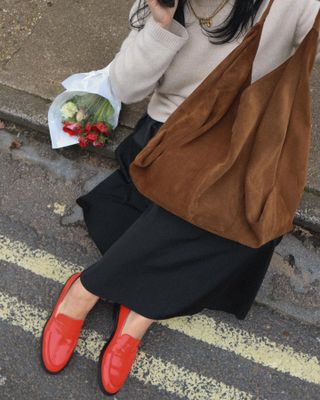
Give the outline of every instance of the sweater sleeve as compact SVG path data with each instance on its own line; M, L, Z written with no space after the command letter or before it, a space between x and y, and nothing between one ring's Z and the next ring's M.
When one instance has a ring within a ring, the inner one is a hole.
M320 8L320 0L301 0L299 1L301 8L300 14L297 23L294 39L294 47L296 48L302 41L313 25L316 15ZM318 44L316 57L315 62L320 64L320 34L318 40Z
M171 26L167 29L158 24L150 13L144 20L145 25L140 31L136 28L132 28L129 34L123 41L119 50L116 54L110 65L110 85L116 97L122 102L126 104L130 104L140 101L149 95L157 85L158 81L165 72L176 54L187 41L189 37L189 35L185 27L173 19ZM132 14L139 0L136 0L129 13L129 19Z

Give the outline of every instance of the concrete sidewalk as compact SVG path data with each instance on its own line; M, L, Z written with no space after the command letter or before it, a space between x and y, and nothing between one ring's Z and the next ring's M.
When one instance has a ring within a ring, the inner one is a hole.
M4 0L0 16L0 24L3 28L0 32L0 117L32 128L47 135L47 111L51 100L63 90L60 82L72 73L87 71L101 68L109 63L119 49L122 42L129 32L128 13L134 0L107 0L80 0L76 2L33 0L22 2L18 0ZM315 65L312 80L313 114L313 135L309 161L309 170L306 188L296 220L297 223L320 233L320 118L318 113L320 100L320 65ZM143 101L129 105L123 104L120 116L120 123L115 132L115 136L111 144L106 148L101 150L107 156L113 158L115 148L126 137L146 108L149 97Z
M0 13L0 25L4 27L0 32L0 117L26 125L47 134L47 111L51 100L64 89L60 84L66 77L74 73L99 69L107 65L113 58L129 31L127 19L132 0L112 1L93 0L85 1L81 0L76 2L33 0L26 2L15 0L4 0L4 5ZM146 108L148 98L127 108L123 103L120 118L120 125L117 129L113 143L104 150L107 156L113 157L115 147L128 133L128 128L133 128L137 120Z

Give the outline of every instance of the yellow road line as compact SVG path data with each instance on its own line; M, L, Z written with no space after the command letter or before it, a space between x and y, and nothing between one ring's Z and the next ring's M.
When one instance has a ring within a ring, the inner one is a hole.
M166 362L159 357L155 357L139 349L138 353L129 376L134 377L145 384L151 384L158 388L177 395L183 398L193 400L218 400L222 399L229 400L249 400L254 397L247 393L205 376L178 366L170 362ZM48 316L47 312L20 301L16 298L0 292L0 319L14 326L17 326L39 338L41 334L43 326ZM76 351L82 356L94 361L98 360L99 353L104 344L106 339L96 332L92 330L86 330L84 329L79 340Z
M12 263L42 277L54 280L62 284L64 283L71 274L83 270L83 267L69 262L61 261L52 254L42 250L29 248L25 243L18 241L12 241L8 238L0 234L0 260Z
M48 208L52 209L53 213L58 214L56 215L64 216L66 209L66 204L62 204L57 202L52 203L54 204L48 204L47 207Z
M227 351L264 366L306 381L312 383L320 384L320 363L316 357L300 352L295 351L292 347L274 342L265 337L259 337L242 329L237 328L223 322L217 322L213 319L202 314L196 314L192 316L174 318L158 321L162 325L182 333L194 339L199 340ZM67 262L60 261L53 255L42 250L33 250L20 241L13 241L0 234L0 259L15 264L43 277L64 283L71 273L83 270L84 267Z
M304 380L311 383L320 384L320 366L318 358L301 352L296 352L292 347L274 342L265 337L259 337L254 334L222 322L216 322L214 319L202 314L197 314L191 317L183 317L166 320L162 320L161 324L171 329L184 334L194 339L199 340L222 349L228 351L259 364L283 373L287 373L294 377Z

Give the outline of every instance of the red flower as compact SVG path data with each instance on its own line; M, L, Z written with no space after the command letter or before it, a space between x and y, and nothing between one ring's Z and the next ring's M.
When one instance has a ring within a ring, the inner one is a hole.
M84 136L79 136L78 140L80 147L87 147L89 143L86 137Z
M98 135L95 133L92 132L88 133L86 137L87 137L88 141L94 142L95 141L98 139Z
M88 121L85 126L85 131L88 133L90 133L92 128L92 126Z
M92 129L100 133L102 133L106 136L110 136L110 133L107 126L102 122L97 122L99 123L95 123L92 127Z
M67 133L71 136L76 136L82 133L82 129L80 123L77 123L65 121L64 123L63 130L63 131Z
M104 142L100 141L94 141L93 144L94 147L103 147L104 146Z

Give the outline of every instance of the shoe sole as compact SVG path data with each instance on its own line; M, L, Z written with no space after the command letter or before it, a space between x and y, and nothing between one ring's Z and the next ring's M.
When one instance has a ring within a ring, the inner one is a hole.
M116 303L114 303L113 312L113 330L109 338L106 342L101 351L99 356L98 371L98 380L99 386L101 390L105 395L109 396L113 396L118 393L120 389L116 392L108 392L104 387L102 381L101 369L103 356L105 351L113 337L115 333L118 323L120 311L120 304Z

